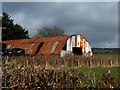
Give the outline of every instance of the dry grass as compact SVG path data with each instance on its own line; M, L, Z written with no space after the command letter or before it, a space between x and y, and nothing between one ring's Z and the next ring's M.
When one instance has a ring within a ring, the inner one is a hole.
M84 66L89 67L99 67L97 66L106 67L119 66L118 61L118 57L114 57L102 56L86 57L80 56L75 56L69 55L63 58L61 58L57 56L56 57L52 56L22 56L10 57L6 56L2 58L2 64L5 65L9 64L10 68L12 66L10 65L24 66L33 64L34 66L38 66L40 65L42 67L46 67L50 69L59 69L61 65L65 66L66 68L70 68L81 67L84 63Z

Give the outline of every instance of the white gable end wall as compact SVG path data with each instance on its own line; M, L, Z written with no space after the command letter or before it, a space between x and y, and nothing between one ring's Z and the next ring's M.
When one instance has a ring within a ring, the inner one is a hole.
M89 44L84 38L82 40L81 37L83 36L77 35L71 37L67 40L66 49L66 54L68 52L72 52L73 51L73 47L80 48L82 48L82 55L92 56L93 55L92 52L91 48ZM63 51L62 50L62 52L63 52ZM65 51L64 52L65 54ZM90 52L91 52L91 53L90 54Z

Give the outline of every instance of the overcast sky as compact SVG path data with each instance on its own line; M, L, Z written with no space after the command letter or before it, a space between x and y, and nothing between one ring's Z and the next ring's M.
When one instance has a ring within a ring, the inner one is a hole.
M65 30L65 34L70 35L79 34L86 38L92 47L107 48L111 48L118 47L118 3L116 2L3 2L2 5L2 11L3 11L9 14L14 21L14 23L20 24L22 27L29 31L30 38L31 37L33 37L37 31L37 29L41 28L45 26L50 26L48 27L56 26L61 28Z

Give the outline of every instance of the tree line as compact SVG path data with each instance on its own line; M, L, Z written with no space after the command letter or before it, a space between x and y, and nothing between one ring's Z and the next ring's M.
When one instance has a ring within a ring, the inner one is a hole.
M5 12L3 12L2 15L1 20L2 18L2 41L9 40L24 39L29 39L30 37L29 38L29 34L28 30L24 29L21 25L12 23L15 21L12 19L11 20L11 16L10 16ZM55 26L53 27L44 26L44 27L38 29L37 32L33 37L33 38L44 37L57 36L61 36L65 35L64 32L64 30L60 28Z

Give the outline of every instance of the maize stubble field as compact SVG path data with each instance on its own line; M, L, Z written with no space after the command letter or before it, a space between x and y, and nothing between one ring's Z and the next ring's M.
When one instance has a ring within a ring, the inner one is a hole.
M57 56L11 56L3 56L2 59L2 89L54 89L52 88L56 89L81 88L119 88L119 82L120 82L118 77L119 63L119 59L117 55L96 55L93 57L76 56L68 55L67 57L61 58ZM110 73L106 72L110 69Z

